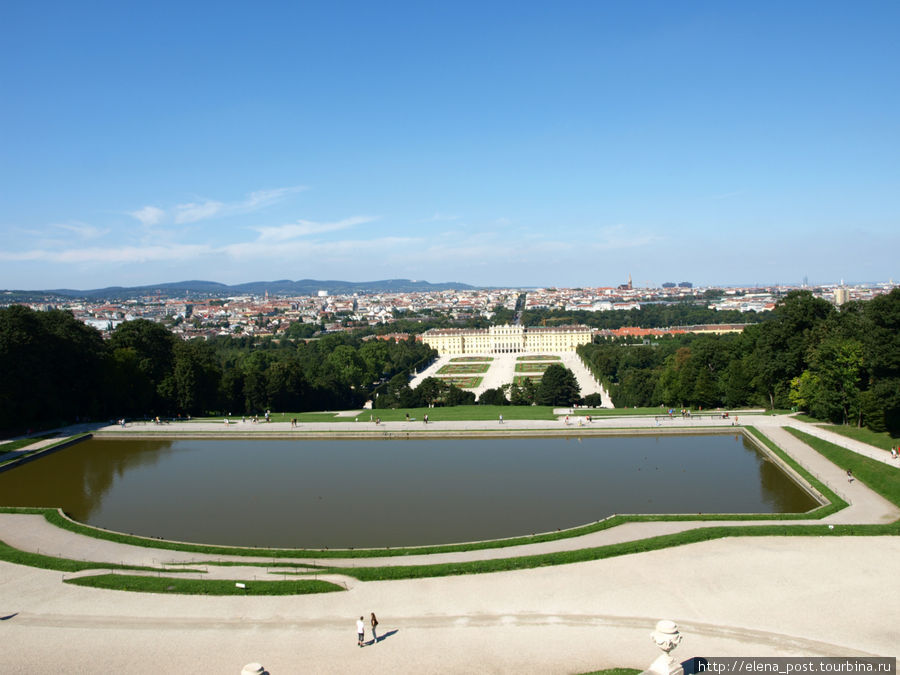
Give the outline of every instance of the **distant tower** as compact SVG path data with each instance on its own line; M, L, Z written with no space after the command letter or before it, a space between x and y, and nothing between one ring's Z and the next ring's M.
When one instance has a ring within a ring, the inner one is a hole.
M840 286L834 289L834 301L835 305L840 306L844 304L849 301L850 297L849 289L845 287L843 279L842 278Z
M266 288L264 298L266 303L268 303L269 299L269 296L268 291Z
M629 272L628 278L628 282L627 287L628 285L628 290L633 290L632 278Z

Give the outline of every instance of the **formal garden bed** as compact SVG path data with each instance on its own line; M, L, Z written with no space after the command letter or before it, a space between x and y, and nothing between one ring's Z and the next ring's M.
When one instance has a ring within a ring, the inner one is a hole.
M526 380L530 380L535 385L539 384L542 378L542 375L515 375L512 382L516 385L521 386L525 383Z
M472 356L468 357L455 357L450 359L450 363L462 363L485 362L489 362L493 361L493 357L479 356Z
M487 372L490 366L490 363L470 363L466 364L448 364L441 367L437 372L440 375L461 375L482 374Z
M473 389L479 387L483 380L483 377L471 376L469 377L441 377L440 380L446 384L452 384L462 389Z
M536 363L522 362L515 364L515 372L534 372L543 373L552 363Z
M526 355L517 357L516 361L561 361L563 357L555 355Z

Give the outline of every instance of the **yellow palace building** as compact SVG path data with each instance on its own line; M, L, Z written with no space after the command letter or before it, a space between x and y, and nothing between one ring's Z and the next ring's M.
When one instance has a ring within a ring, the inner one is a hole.
M503 325L480 329L433 329L424 333L421 338L424 343L437 350L440 356L453 355L530 352L573 352L579 345L591 343L592 337L592 329L584 325L577 325L546 327L527 327L519 325Z

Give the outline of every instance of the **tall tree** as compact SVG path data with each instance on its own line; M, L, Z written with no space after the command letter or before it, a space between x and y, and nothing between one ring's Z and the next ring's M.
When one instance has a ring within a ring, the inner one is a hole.
M580 388L572 371L559 364L551 364L544 372L536 391L535 402L539 405L553 405L570 406L578 403L580 399Z

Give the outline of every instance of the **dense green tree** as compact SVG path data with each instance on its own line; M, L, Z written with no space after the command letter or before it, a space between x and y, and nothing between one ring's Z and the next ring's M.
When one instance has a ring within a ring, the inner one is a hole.
M789 402L788 394L791 380L799 376L808 365L807 357L814 342L817 327L835 311L833 306L825 300L815 298L809 291L792 291L775 307L773 320L747 330L755 341L755 348L751 356L751 367L755 374L754 383L766 395L770 407L786 407Z
M473 392L465 390L451 383L448 387L445 395L443 399L443 404L447 406L472 405L477 401Z
M481 405L491 405L498 406L509 405L509 402L506 397L502 388L493 388L491 389L485 389L479 397L477 402Z
M536 390L535 401L538 405L552 405L569 406L577 404L580 400L580 388L572 371L559 364L554 363L547 367Z

